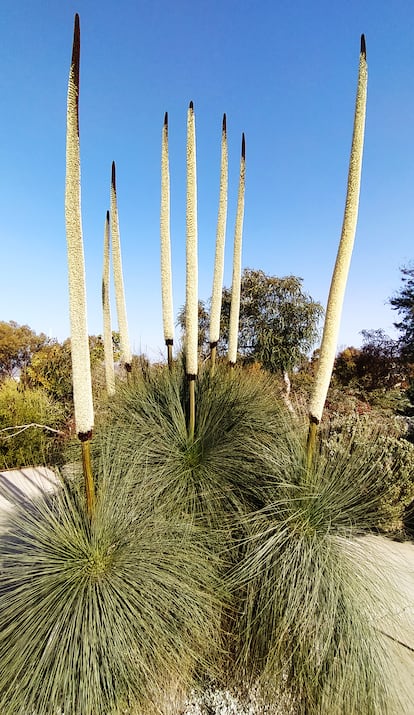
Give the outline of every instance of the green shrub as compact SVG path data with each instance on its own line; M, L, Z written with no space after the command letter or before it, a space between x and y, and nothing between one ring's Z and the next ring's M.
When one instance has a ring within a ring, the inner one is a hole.
M405 438L407 431L406 423L402 418L389 416L385 417L379 413L369 412L361 415L334 416L321 432L323 443L334 459L336 455L351 454L356 450L365 450L368 459L372 459L377 466L376 477L371 487L380 496L375 524L376 527L386 531L398 531L402 529L404 511L414 498L414 445Z
M50 398L42 388L23 388L13 379L8 379L0 385L0 468L3 469L34 465L55 463L60 460L63 446L62 434L57 433L62 429L64 414L62 406ZM28 427L24 429L25 425L41 425ZM41 426L48 427L55 431L48 430ZM6 429L10 427L16 427L16 429Z

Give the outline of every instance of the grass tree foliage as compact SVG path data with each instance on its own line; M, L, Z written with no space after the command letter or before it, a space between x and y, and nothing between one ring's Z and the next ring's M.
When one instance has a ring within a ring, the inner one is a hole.
M172 701L176 694L191 688L196 670L205 670L204 656L216 641L220 610L216 605L220 591L214 559L202 534L182 514L168 515L155 504L151 492L144 492L131 504L129 497L132 487L123 444L118 447L109 437L93 464L99 487L93 521L87 515L82 494L75 489L64 488L53 498L26 505L18 502L3 524L0 539L0 712L4 715L29 712L38 715L100 715L115 713L156 713L162 711L161 698Z

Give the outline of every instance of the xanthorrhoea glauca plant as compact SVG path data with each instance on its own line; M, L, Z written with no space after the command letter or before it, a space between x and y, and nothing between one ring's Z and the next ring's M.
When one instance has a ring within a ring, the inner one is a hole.
M311 459L316 436L316 430L321 418L332 373L335 356L344 296L355 237L358 214L366 109L367 85L367 64L365 38L362 34L361 41L358 79L353 132L348 178L346 201L341 236L328 299L322 340L315 383L309 406L309 414L310 424L308 442L308 458Z
M68 261L69 299L74 404L76 429L82 445L82 452L88 513L92 515L94 504L94 486L91 467L90 444L94 422L87 316L85 274L81 210L80 181L79 103L80 34L79 15L75 14L72 56L68 86L67 109L66 158L65 210Z
M186 331L185 335L186 357L186 371L189 387L190 412L189 417L189 436L193 438L195 423L195 382L198 370L198 266L197 243L197 192L195 120L193 102L189 103L187 119L187 138L186 161L187 165L186 196Z
M229 332L228 359L231 366L235 365L237 358L238 336L240 305L241 276L242 240L244 212L245 180L245 137L243 133L242 142L237 208L234 239L233 267Z
M165 342L167 349L168 364L171 369L172 363L172 353L174 334L173 304L172 291L171 253L170 238L170 183L169 164L168 141L168 113L165 112L162 134L161 169L161 199L160 222L161 256L161 277L162 299L163 329Z
M107 211L104 227L103 273L102 278L102 298L103 320L103 333L104 353L105 375L107 393L109 397L115 393L115 379L113 350L111 320L110 303L110 226L109 211Z
M114 282L118 323L120 338L121 359L128 373L131 369L132 357L129 338L125 296L122 265L117 201L116 184L116 173L115 162L112 162L110 198L110 218L112 249L112 255Z
M221 154L220 179L219 204L216 237L215 259L210 318L210 346L212 367L214 367L220 330L220 319L222 299L222 293L224 266L225 239L227 215L228 173L228 154L226 120L226 114L224 114L222 125Z

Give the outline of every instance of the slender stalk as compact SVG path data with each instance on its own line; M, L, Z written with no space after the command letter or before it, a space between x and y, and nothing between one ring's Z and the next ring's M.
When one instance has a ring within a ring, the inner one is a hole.
M128 374L131 370L132 356L130 346L125 297L122 264L118 212L116 186L116 173L115 162L112 162L112 167L110 197L110 217L112 248L112 254L116 305L120 338L121 359Z
M233 267L230 318L229 333L228 360L231 366L235 365L237 358L238 336L240 305L241 276L242 240L244 212L245 182L245 137L243 132L242 137L242 142L240 168L237 209L234 239Z
M330 288L315 384L309 407L309 414L311 427L308 440L308 454L313 452L316 430L311 425L320 423L333 368L344 296L355 237L358 213L365 124L367 85L367 67L365 37L361 35L361 43L353 135L349 167L347 192L343 223L340 242Z
M198 370L198 267L197 244L197 194L195 120L193 104L190 101L187 118L187 155L186 159L187 167L186 212L186 339L186 370L189 383L190 411L189 434L190 438L194 436L195 414L195 381Z
M172 351L174 332L171 257L170 230L170 185L169 162L168 137L168 113L165 112L162 134L161 169L161 200L160 223L161 253L161 277L162 299L163 326L165 343L167 347L167 356L170 370L172 366Z
M103 319L103 334L105 371L106 387L108 396L112 396L115 392L115 377L112 336L110 304L109 292L110 274L110 242L109 219L109 211L107 211L104 227L103 275L102 278L102 297Z
M89 438L81 441L82 451L82 458L85 487L88 516L92 519L95 505L95 490L92 470L91 453L90 448L91 440Z
M210 338L211 360L212 369L214 370L215 363L220 330L220 321L222 298L222 292L224 268L225 241L227 212L228 176L228 154L226 120L226 114L224 114L222 124L221 155L220 180L219 203L216 237L216 242L214 272L212 295L210 321Z
M90 454L90 450L85 446L91 438L94 422L87 316L86 289L81 210L80 181L79 101L80 39L80 30L79 15L75 14L72 56L68 86L67 109L65 211L68 264L69 302L71 337L71 350L76 431L82 443L82 451L84 455L84 472L88 513L92 516L94 500L94 487Z

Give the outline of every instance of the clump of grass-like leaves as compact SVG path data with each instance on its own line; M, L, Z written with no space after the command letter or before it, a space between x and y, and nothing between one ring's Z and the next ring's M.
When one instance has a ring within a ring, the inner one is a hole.
M201 519L204 525L214 529L222 527L229 516L233 523L238 514L249 512L263 506L263 480L267 454L270 449L283 453L288 447L285 412L272 381L261 374L246 373L237 370L233 373L224 366L213 373L207 367L201 370L196 385L196 402L197 408L194 437L189 436L187 428L188 386L184 370L178 365L171 371L153 369L138 375L130 385L124 385L113 402L103 434L121 445L138 495L143 491L148 494L168 512L184 512Z
M93 521L87 516L84 498L76 489L63 486L56 496L24 504L16 502L5 523L0 538L0 712L4 715L29 712L38 715L101 715L113 713L153 713L166 711L161 701L192 688L196 671L204 668L204 654L212 651L217 640L220 610L216 563L200 532L184 518L167 517L143 492L132 502L127 498L131 493L127 463L122 452L101 440L101 451L93 464L100 484Z
M284 464L269 457L269 472L274 474L265 487L267 506L248 517L245 529L251 533L243 545L244 554L231 577L234 595L238 599L239 617L233 620L232 651L229 680L233 687L257 688L265 703L284 696L294 712L303 715L370 713L389 712L384 647L373 621L374 614L379 612L378 600L385 599L385 585L371 560L364 541L356 538L375 524L380 494L377 475L381 467L382 451L350 445L339 454L321 450L309 467L299 432L296 444L291 440L291 451Z

